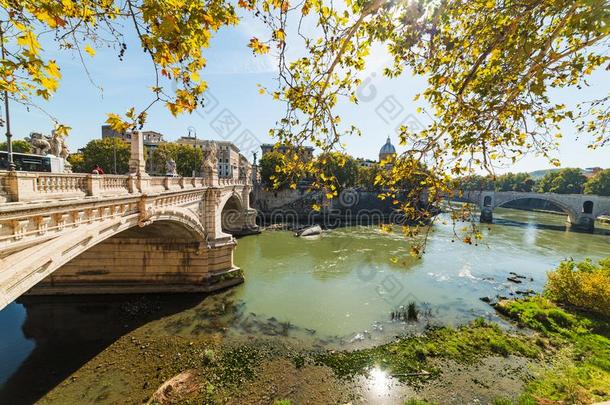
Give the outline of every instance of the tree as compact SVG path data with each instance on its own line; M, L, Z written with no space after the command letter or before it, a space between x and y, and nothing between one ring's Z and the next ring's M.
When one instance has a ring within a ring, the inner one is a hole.
M431 122L422 129L405 126L400 128L400 143L405 149L396 160L425 162L430 177L419 185L419 194L438 202L448 193L451 177L470 175L481 169L493 174L495 162L514 162L527 152L543 154L557 167L561 163L552 155L561 136L561 121L590 119L599 123L607 119L607 108L610 98L604 99L588 117L580 115L582 105L575 109L551 101L550 88L570 88L574 91L588 85L585 78L608 61L606 40L610 34L605 21L610 17L610 8L605 0L595 0L586 4L576 2L535 0L523 3L488 0L428 2L393 2L370 0L335 7L329 2L305 2L300 12L307 14L322 28L319 37L304 39L306 53L287 62L284 54L289 11L270 8L259 10L261 16L274 30L273 42L280 50L279 87L265 89L266 93L288 105L287 113L272 133L280 142L291 144L310 142L327 153L341 148L344 136L359 132L355 127L342 124L337 108L341 99L358 102L362 71L366 66L371 49L375 44L384 43L395 63L384 71L386 76L396 78L407 72L426 77L429 85L415 99ZM403 170L393 172L405 178L415 177L419 167L406 163ZM297 170L305 164L288 155L284 171ZM396 178L386 177L388 188L399 186ZM601 124L592 131L604 135ZM319 182L333 184L333 178Z
M24 140L18 139L12 141L12 151L16 153L23 153L30 154L32 153L32 149L30 144L26 141ZM0 150L5 151L7 151L7 143L5 142L0 142Z
M584 194L590 194L604 196L610 196L610 169L606 169L600 171L586 181L584 187Z
M354 187L356 185L358 176L358 163L354 158L346 154L338 152L330 152L332 153L322 154L315 159L312 166L316 172L320 173L321 177L335 180L327 187L330 194L336 195L346 188Z
M377 177L381 169L378 164L375 164L371 166L359 166L357 170L357 180L356 185L361 188L368 191L380 191L381 187L375 184L375 180Z
M470 175L472 176L466 176L455 179L452 188L457 190L470 191L490 191L495 189L495 185L492 177L490 176Z
M578 194L582 192L586 178L582 173L581 169L575 168L566 168L561 170L547 173L538 183L536 191L546 193L546 192L564 194Z
M289 176L283 174L279 168L285 164L285 155L277 151L271 151L263 154L259 162L261 182L268 188L283 189L289 186Z
M535 181L532 179L528 173L506 173L508 174L501 175L496 178L494 182L496 191L507 191L530 192L532 191L535 185Z
M238 0L236 5L269 26L268 38L251 38L248 45L255 55L277 50L280 86L267 92L288 105L288 113L274 132L278 140L296 146L308 141L328 152L341 143L342 134L357 132L353 127L342 128L335 107L342 96L357 103L357 90L372 47L376 44L385 44L394 63L383 72L389 77L399 77L405 70L428 78L428 86L421 94L428 104L435 121L418 133L404 127L401 132L402 140L415 140L407 154L434 156L438 171L449 164L457 176L469 171L469 162L488 169L496 158L517 158L527 149L548 154L561 121L574 118L601 124L582 127L605 138L610 97L595 101L589 116L580 116L563 105L550 102L548 88L587 86L585 78L609 59L606 55L610 9L606 0L580 2L536 0L512 4L491 0L431 2L390 2L382 0L347 1L339 5L327 0L302 0L297 4L282 0ZM0 91L8 91L12 99L29 105L39 98L46 100L57 90L61 77L61 66L45 55L40 39L55 41L60 51L75 53L80 61L95 56L95 47L115 47L120 60L126 52L126 35L135 35L142 51L149 55L154 76L151 103L143 108L130 108L123 118L111 112L107 121L118 132L145 124L148 107L162 101L173 115L192 111L204 102L207 83L199 76L206 63L201 50L209 46L212 35L222 27L236 25L239 21L232 3L225 0L198 1L114 0L67 2L41 0L36 2L14 1L1 3L6 20L1 28L8 52L1 69ZM290 62L285 52L288 42L304 44L305 52ZM309 32L300 29L305 26L319 27ZM68 127L59 125L58 132L67 133Z
M170 158L174 160L176 164L176 171L180 176L189 177L195 174L196 176L200 174L203 162L203 154L202 149L188 145L183 145L171 142L166 142L161 144L153 151L151 156L152 162L153 173L162 174L166 174L166 163Z
M87 173L93 169L85 165L85 161L83 153L78 152L68 155L67 161L71 164L73 173Z
M126 113L126 122L114 113L108 115L108 122L119 132L144 124L147 109L156 102L163 102L174 115L184 111L191 112L202 102L207 83L199 77L199 72L205 65L206 61L202 54L202 48L208 47L212 33L224 26L236 24L238 20L233 5L223 0L212 0L204 2L197 0L172 1L142 0L128 0L121 2L110 0L91 0L58 2L53 0L34 1L3 1L0 5L5 16L0 28L6 47L10 49L0 68L0 91L7 91L12 99L29 106L39 99L48 100L58 88L61 77L60 67L55 60L46 58L40 40L45 38L56 42L60 51L73 53L85 64L84 60L95 55L95 47L114 47L121 60L127 48L125 36L135 32L143 51L149 55L155 75L155 80L152 84L153 97L150 104L138 112L133 107ZM66 135L70 128L62 124L57 123L56 130L60 135Z
M285 105L286 114L271 131L278 143L295 147L287 152L284 165L276 166L289 179L304 172L316 177L315 185L328 189L338 182L300 157L296 148L307 143L321 149L324 154L341 150L345 135L360 133L354 126L342 123L337 108L341 100L358 103L361 72L366 68L373 46L382 44L394 62L383 73L393 79L407 72L427 78L427 87L414 99L421 102L420 112L432 121L422 129L401 126L399 138L405 149L396 159L398 169L381 179L389 189L401 187L401 179L418 177L425 163L427 180L417 182L413 191L437 203L450 191L451 177L471 175L481 169L493 174L495 162L514 162L528 151L547 156L556 167L561 163L552 155L561 136L561 122L575 120L580 131L591 136L592 146L607 145L610 96L580 104L575 108L553 102L548 90L567 88L575 91L588 86L587 77L607 63L610 10L607 0L592 0L585 2L536 0L509 3L500 0L410 1L363 0L359 1L301 0L298 4L283 0L238 0L237 5L260 20L270 29L265 38L250 38L249 46L255 55L276 51L278 71L277 87L260 89ZM201 49L209 46L211 35L221 28L239 22L232 4L225 0L193 0L171 1L147 0L62 2L42 0L1 2L8 20L0 27L9 52L0 67L0 91L7 91L12 99L31 105L34 98L48 99L57 89L61 75L58 63L44 56L38 37L45 36L57 42L61 51L75 52L80 60L95 54L94 47L113 45L121 59L126 49L124 36L135 32L143 51L150 57L155 74L150 105L129 109L124 117L110 112L107 121L117 132L143 126L149 106L162 101L173 115L192 111L205 102L206 83L199 76L206 62ZM286 52L290 40L292 49L305 49L293 59ZM55 131L65 135L69 127L58 124Z
M76 164L72 171L88 173L91 172L95 165L99 165L107 174L112 173L117 174L124 174L129 172L130 144L118 137L108 137L110 138L96 139L91 141L82 149L82 159L77 155L68 162L74 161ZM116 152L116 173L114 169L115 159Z

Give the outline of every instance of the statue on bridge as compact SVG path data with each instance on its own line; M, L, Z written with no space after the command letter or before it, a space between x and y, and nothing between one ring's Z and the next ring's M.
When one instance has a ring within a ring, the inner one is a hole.
M212 142L206 150L204 150L203 167L203 172L205 176L216 177L218 169L217 156L217 148L216 144Z
M44 156L48 154L51 149L51 136L46 136L41 133L35 132L31 132L29 136L23 139L30 144L33 150L34 155L35 154Z
M24 140L30 144L34 152L32 153L43 156L50 155L61 158L64 162L64 171L70 174L72 165L67 160L68 156L71 154L64 138L58 134L53 130L51 136L36 132L31 132L29 137L25 137Z
M166 163L166 176L171 177L177 177L178 175L176 162L171 158L169 158Z

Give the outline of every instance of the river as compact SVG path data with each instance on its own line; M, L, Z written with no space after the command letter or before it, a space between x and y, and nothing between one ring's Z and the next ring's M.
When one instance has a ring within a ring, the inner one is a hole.
M565 216L551 214L498 208L494 213L494 223L482 226L483 242L476 246L452 240L452 225L441 218L430 233L423 258L419 259L409 256L409 239L398 233L387 234L377 227L349 227L326 231L318 237L296 238L286 231L271 231L239 239L234 262L245 271L246 283L230 290L209 296L193 295L80 297L26 297L0 311L0 403L30 402L39 398L119 337L138 327L148 328L151 334L172 334L189 335L222 331L228 336L273 335L289 341L350 348L382 343L401 333L419 332L429 324L460 324L480 316L499 321L492 308L480 298L512 297L528 290L541 291L548 271L564 259L602 258L610 254L610 230L601 228L593 234L568 232L565 228ZM392 319L392 313L414 302L419 314L417 323ZM507 281L511 271L519 274L521 283Z

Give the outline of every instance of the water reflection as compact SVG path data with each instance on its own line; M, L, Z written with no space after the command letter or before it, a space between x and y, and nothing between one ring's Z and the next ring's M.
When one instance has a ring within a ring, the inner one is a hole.
M0 379L3 383L0 387L0 404L28 404L33 403L121 336L138 327L152 320L182 311L202 301L201 295L183 295L181 296L119 296L107 297L97 296L77 297L23 297L16 303L12 304L1 314L24 311L25 321L20 328L20 320L14 319L2 324L3 333L0 340L0 363L4 366L1 370ZM23 360L24 352L14 343L9 347L12 341L9 334L22 331L24 340L32 349ZM13 364L12 368L6 365Z

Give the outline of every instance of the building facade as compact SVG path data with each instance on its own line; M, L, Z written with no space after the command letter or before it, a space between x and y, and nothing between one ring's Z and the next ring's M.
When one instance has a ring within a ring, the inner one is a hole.
M391 142L390 137L388 137L385 144L381 147L379 154L379 161L380 163L386 160L390 160L394 158L396 155L396 150L394 146L393 146Z

